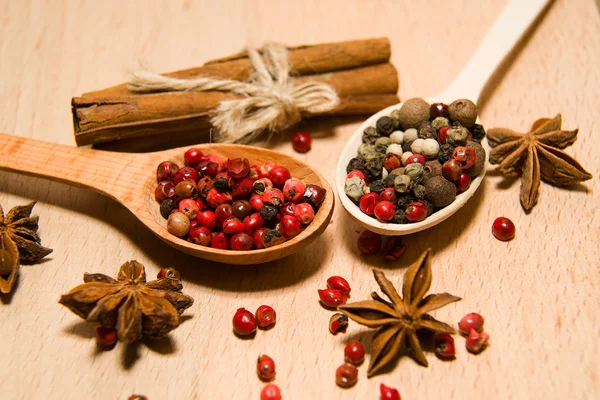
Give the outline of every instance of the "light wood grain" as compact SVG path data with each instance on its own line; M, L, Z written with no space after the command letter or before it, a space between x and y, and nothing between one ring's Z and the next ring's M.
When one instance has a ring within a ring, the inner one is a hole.
M599 150L600 16L593 0L557 0L500 80L486 96L480 118L487 127L502 126L526 130L536 118L562 113L565 128L580 127L579 140L568 149L596 178L571 191L542 185L539 204L526 216L518 205L519 180L507 180L489 171L477 194L457 213L437 227L405 238L408 248L403 260L394 264L383 263L379 256L361 257L354 244L360 230L340 206L335 211L332 223L319 240L291 257L260 266L239 267L207 262L180 253L160 241L120 204L88 190L0 171L0 201L5 208L37 198L43 244L56 249L45 263L23 267L16 293L0 305L0 374L2 399L125 399L135 391L156 399L258 399L261 387L254 370L255 358L261 351L275 358L284 399L376 399L381 381L398 388L404 399L591 399L599 397L600 275ZM389 35L392 45L392 62L398 67L401 82L400 97L429 96L444 90L463 67L506 2L500 0L403 2L346 0L290 2L263 1L47 2L28 0L0 2L0 131L45 141L73 145L69 103L70 96L121 82L141 58L157 71L183 69L274 38L292 45ZM483 313L493 345L478 357L467 354L457 336L458 360L444 363L428 353L430 368L422 368L406 357L391 373L368 380L363 365L357 387L343 391L334 385L334 370L343 360L343 344L354 337L367 343L372 333L353 323L346 335L331 336L326 329L331 313L319 307L316 292L330 275L341 274L352 283L352 300L365 300L376 286L369 269L373 266L385 268L387 277L399 284L406 266L426 247L434 248L432 292L447 291L464 299L434 313L438 319L452 323L471 310ZM59 296L81 282L84 271L115 274L123 261L139 259L151 275L170 264L182 271L185 292L197 299L186 321L164 341L97 352L90 328L57 303ZM362 121L337 118L317 120L299 126L314 133L313 151L303 156L292 152L288 134L272 140L268 146L309 163L333 183L337 159L347 139ZM237 307L255 308L268 303L278 309L278 325L246 342L231 334L230 320ZM514 220L518 239L504 244L490 235L492 220L502 214Z

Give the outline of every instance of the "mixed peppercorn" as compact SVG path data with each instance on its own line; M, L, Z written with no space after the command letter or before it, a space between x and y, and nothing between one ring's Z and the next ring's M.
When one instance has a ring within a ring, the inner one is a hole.
M422 221L434 212L451 204L457 195L467 190L472 179L484 170L486 155L480 142L486 134L483 126L476 124L477 106L469 100L459 99L448 105L441 103L429 104L420 97L405 101L400 109L393 111L390 115L379 118L375 125L366 128L356 157L351 159L347 166L347 177L345 183L345 192L359 207L362 212L382 222L405 224Z
M227 250L241 250L262 249L282 243L300 234L305 226L311 223L325 198L326 190L319 186L305 183L301 180L292 177L289 170L272 162L259 166L251 165L247 158L225 159L212 154L205 154L197 148L191 148L184 154L185 166L181 167L170 161L161 162L157 169L157 185L154 198L160 203L160 213L167 221L167 228L170 233L198 245Z

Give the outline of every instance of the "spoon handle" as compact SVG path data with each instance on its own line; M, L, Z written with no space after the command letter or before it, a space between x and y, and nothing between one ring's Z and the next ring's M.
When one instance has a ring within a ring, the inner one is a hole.
M467 64L444 93L444 99L467 98L477 103L480 95L486 83L492 74L512 49L540 13L552 0L511 0L495 21L492 27Z
M101 151L49 143L0 133L0 170L23 173L30 176L41 177L75 186L89 188L123 203L127 195L127 188L141 172L138 154L127 154Z

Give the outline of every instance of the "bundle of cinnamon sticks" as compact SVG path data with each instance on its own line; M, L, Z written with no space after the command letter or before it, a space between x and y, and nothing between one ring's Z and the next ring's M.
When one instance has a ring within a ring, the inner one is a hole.
M139 94L129 91L126 83L109 88L87 93L72 99L72 109L75 139L78 146L93 144L105 148L134 151L152 150L168 143L192 143L206 140L211 127L210 118L211 114L221 101L238 98L236 94L221 92L168 92ZM385 38L378 38L289 48L288 56L295 82L301 83L310 80L328 83L336 90L340 98L340 105L327 115L348 115L371 114L398 102L398 78L396 69L389 61L391 52L389 40ZM201 77L231 79L246 81L253 71L250 62L244 54L237 54L229 57L213 60L199 67L169 73L164 75L182 79Z

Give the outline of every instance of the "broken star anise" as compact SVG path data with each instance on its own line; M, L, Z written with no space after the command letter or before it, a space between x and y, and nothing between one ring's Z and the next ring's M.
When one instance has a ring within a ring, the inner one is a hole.
M435 334L456 332L451 326L436 320L426 313L462 299L447 293L425 295L429 289L432 281L431 256L431 249L427 249L414 264L409 267L403 278L402 298L382 271L374 269L374 276L382 291L391 300L389 302L380 297L376 292L372 293L373 300L362 301L338 306L338 310L360 324L372 328L379 328L372 339L370 364L368 371L368 377L374 376L386 365L399 356L405 345L412 354L415 360L424 366L428 366L417 332L423 330L432 332Z
M181 292L183 286L180 280L174 277L164 278L146 282L145 266L136 261L129 261L122 265L116 280L104 274L84 274L84 284L77 286L60 298L59 302L87 321L104 327L116 329L119 340L129 344L146 336L153 338L161 338L180 324L179 316L189 307L193 304L193 299Z
M18 275L20 263L25 262L33 263L38 261L52 252L53 250L42 246L40 237L37 235L39 216L30 217L31 213L36 202L35 201L28 204L12 208L5 216L2 206L0 204L0 292L5 293L11 293Z
M559 114L552 119L546 118L537 120L533 125L531 131L527 133L519 133L506 128L494 128L489 130L487 135L489 144L492 148L489 159L491 164L499 164L499 171L505 175L512 175L518 169L522 169L522 176L520 192L520 201L522 206L526 211L530 211L536 203L538 199L540 180L544 181L556 186L567 186L591 179L592 177L576 160L561 150L573 144L577 140L578 129L570 131L561 129L562 121L561 115Z

